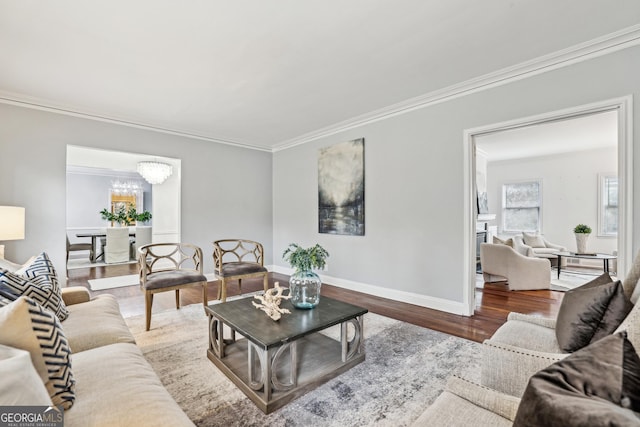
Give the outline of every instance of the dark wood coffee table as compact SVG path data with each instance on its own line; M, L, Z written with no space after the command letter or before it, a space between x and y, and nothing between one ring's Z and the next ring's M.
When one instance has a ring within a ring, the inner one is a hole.
M316 308L309 310L296 309L289 301L283 301L281 306L290 310L292 314L286 314L277 322L273 321L262 311L255 308L250 302L257 300L250 297L209 306L205 309L209 317L209 341L208 358L266 414L275 410L365 360L363 329L363 316L369 310L323 296ZM319 332L335 325L340 325L340 340L334 339Z

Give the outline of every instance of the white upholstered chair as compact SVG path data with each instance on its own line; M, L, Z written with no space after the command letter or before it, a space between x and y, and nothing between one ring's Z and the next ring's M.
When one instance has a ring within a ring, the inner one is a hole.
M566 357L570 354L562 351L556 337L556 319L516 313L509 313L507 322L500 327L489 340L484 341L482 350L481 379L482 385L515 396L522 395L531 376L553 363ZM640 296L640 288L638 284L640 277L640 251L636 256L629 272L622 282L625 294L634 306L622 323L614 333L626 331L629 339L636 349L640 349L640 304L637 303Z
M129 231L127 227L106 228L106 244L104 249L105 257L105 263L117 263L129 261L130 254Z
M135 253L137 253L139 248L145 245L152 243L152 226L135 226Z
M525 290L550 289L551 270L550 263L547 259L527 257L517 252L508 245L498 244L482 243L480 246L480 253L481 263L484 279L486 283L501 281L507 281L510 290Z

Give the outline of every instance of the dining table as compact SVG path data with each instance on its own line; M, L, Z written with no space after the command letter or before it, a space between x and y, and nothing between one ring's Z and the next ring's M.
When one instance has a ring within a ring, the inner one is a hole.
M92 251L93 257L89 259L93 264L101 257L105 254L101 251L99 255L95 255L98 253L95 250L96 248L97 239L100 238L106 237L106 231L101 231L97 232L76 233L76 237L81 238L91 238L91 243L94 251ZM129 234L130 237L135 237L135 231L131 231Z

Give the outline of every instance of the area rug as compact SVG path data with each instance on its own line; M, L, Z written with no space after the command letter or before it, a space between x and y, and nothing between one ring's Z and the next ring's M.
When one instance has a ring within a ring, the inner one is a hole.
M216 368L206 355L208 344L207 319L201 305L191 305L178 310L171 310L153 314L151 331L145 332L143 315L125 319L139 346L169 392L197 426L391 426L408 426L430 405L441 392L449 376L454 374L479 381L480 344L371 313L366 314L364 321L366 360L353 368L269 415L264 414ZM339 334L335 326L328 331L328 335Z
M139 285L139 277L136 273L131 275L127 275L104 278L96 279L92 279L88 280L89 285L91 289L95 291L100 290L116 288L135 285Z
M580 272L568 271L562 270L560 279L557 279L557 270L552 270L551 285L551 290L561 291L565 292L583 285L597 277L597 274L585 274Z

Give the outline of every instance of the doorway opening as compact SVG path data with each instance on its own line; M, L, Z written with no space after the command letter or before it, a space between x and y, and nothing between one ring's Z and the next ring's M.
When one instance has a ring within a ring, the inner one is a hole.
M540 200L544 202L546 196L553 196L546 202L549 206L531 203L527 209L519 209L520 220L530 220L530 226L567 243L563 246L572 247L576 244L569 240L574 226L583 218L595 221L598 214L598 176L611 176L616 173L618 187L617 222L617 236L598 236L596 245L603 251L616 251L618 256L617 269L620 275L625 273L627 264L632 259L631 234L632 177L631 134L631 96L526 118L465 130L465 277L466 283L464 297L469 316L474 313L477 263L479 244L478 231L482 228L484 232L483 238L490 243L494 234L509 234L513 220L505 210L503 189L509 170L528 173L529 181L536 181L540 189ZM615 139L607 149L602 142L587 148L585 139L576 138L578 147L604 152L617 150L617 155L610 152L612 167L605 167L590 180L578 180L581 186L564 188L560 177L546 177L544 169L536 174L530 168L543 166L545 158L553 160L556 164L564 159L575 174L581 174L580 165L569 165L572 157L569 153L577 149L570 147L569 136L559 136L568 142L562 146L557 139L545 142L539 137L544 129L570 130L572 125L586 124L591 118L594 123L607 118L613 120ZM534 161L502 161L498 179L489 178L485 189L482 181L486 176L486 170L482 170L483 156L487 155L486 149L494 152L493 156L516 157L536 156ZM581 199L585 204L583 208L585 216L576 208L568 219L545 214L545 208L550 208L552 204L576 205ZM511 182L523 183L522 176L517 175ZM539 139L524 139L526 134L531 136ZM518 135L523 136L522 143L518 144ZM486 194L478 195L479 190L486 190ZM490 147L492 141L496 146Z
M91 245L91 250L69 252L68 269L101 267L112 268L117 264L106 263L104 252L105 239L106 229L118 225L103 216L101 211L114 214L121 210L127 213L127 221L123 224L130 227L130 255L121 264L136 263L135 249L139 246L138 234L150 243L176 241L180 241L180 216L181 160L142 154L107 150L76 146L67 146L67 180L66 211L67 240L69 244L78 244ZM149 184L137 172L137 163L141 161L157 161L158 159L173 166L173 174L161 184ZM131 216L136 213L141 214L145 212L151 213L151 218L139 217L142 221L136 222ZM130 214L132 207L136 211Z

